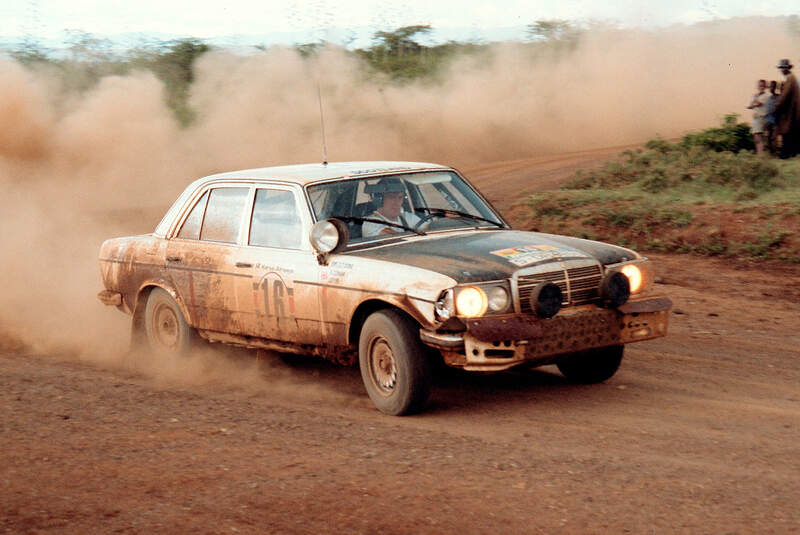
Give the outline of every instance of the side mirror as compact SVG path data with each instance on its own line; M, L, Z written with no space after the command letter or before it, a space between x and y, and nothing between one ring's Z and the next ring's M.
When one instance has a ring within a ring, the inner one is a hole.
M310 240L313 247L318 254L318 260L321 265L327 265L328 256L340 250L346 246L349 240L349 232L345 223L338 219L332 218L317 222L312 228L310 235Z

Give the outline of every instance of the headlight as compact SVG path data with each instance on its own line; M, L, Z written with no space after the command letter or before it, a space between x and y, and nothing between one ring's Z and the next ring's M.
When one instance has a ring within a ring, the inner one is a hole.
M654 277L650 261L645 258L640 258L629 262L626 262L605 266L607 272L612 272L616 271L622 273L628 279L631 295L640 294L646 292L652 287Z
M495 286L487 289L488 307L492 312L504 312L508 308L510 301L509 293L503 286Z
M486 311L488 307L488 298L486 293L481 289L477 287L467 287L460 290L456 298L456 308L459 315L466 317L475 317L482 316Z
M633 264L629 264L622 267L620 271L628 278L630 286L630 293L634 294L638 292L642 289L644 278L643 273L637 265Z

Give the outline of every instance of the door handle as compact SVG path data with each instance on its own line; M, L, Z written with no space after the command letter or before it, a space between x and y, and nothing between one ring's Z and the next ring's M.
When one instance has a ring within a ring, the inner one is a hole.
M236 267L244 268L248 267L252 267L252 263L244 262L236 262Z
M179 256L167 256L166 259L167 261L172 262L181 262L182 260L183 259Z

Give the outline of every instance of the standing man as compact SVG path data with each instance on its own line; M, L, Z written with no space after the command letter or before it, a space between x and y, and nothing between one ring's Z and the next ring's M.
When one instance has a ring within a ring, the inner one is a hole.
M775 108L776 124L776 133L782 135L782 145L780 151L780 158L785 159L793 157L800 153L800 91L796 77L791 72L793 66L788 59L781 59L777 67L784 76L784 82Z

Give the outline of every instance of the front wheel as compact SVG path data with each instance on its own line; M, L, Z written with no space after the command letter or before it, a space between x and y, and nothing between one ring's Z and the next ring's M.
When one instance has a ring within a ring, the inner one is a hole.
M394 310L381 310L370 315L363 325L359 340L359 362L362 378L369 396L380 411L390 415L401 415L413 413L422 409L430 393L431 371L425 348L419 340L418 328L411 320Z
M613 376L619 368L623 356L624 346L620 345L588 350L568 355L557 362L557 366L563 375L569 380L577 383L590 384L602 382Z
M154 288L150 293L147 299L145 311L145 329L146 339L152 351L164 355L184 355L188 354L196 340L197 336L194 330L186 321L178 304L169 293L160 288Z

